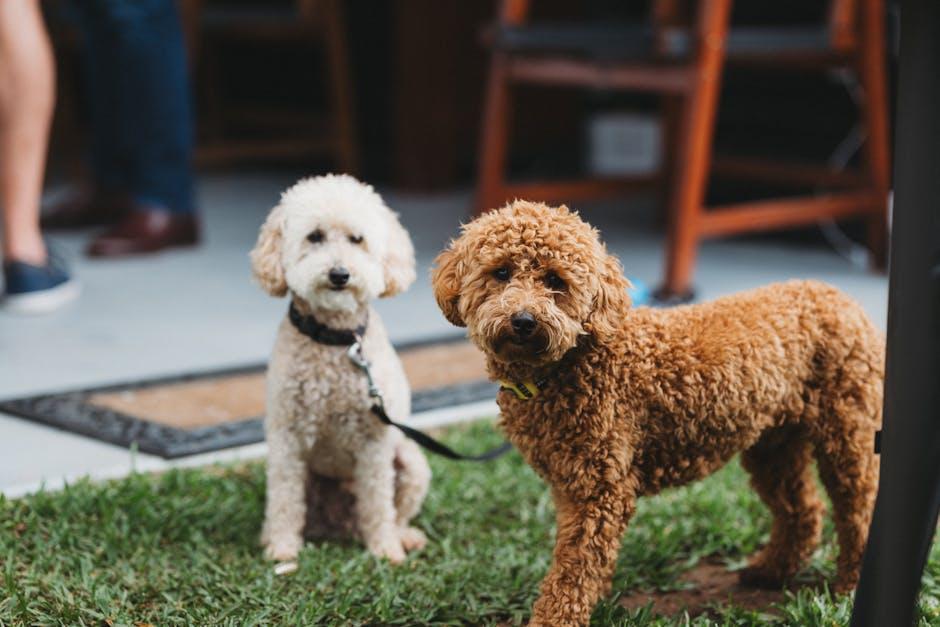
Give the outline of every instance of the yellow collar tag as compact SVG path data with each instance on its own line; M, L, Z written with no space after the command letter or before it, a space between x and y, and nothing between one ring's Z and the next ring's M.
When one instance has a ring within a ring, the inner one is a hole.
M500 380L500 389L505 390L512 391L519 400L528 400L535 397L540 392L540 386L534 382L526 382L516 383L504 380Z

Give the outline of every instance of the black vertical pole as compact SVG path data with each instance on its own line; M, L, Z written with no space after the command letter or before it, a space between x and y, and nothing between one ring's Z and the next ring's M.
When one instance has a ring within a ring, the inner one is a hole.
M852 617L852 626L911 626L923 569L935 531L940 497L940 0L901 0L899 92L896 127L895 198L891 246L886 387L880 483L875 512Z

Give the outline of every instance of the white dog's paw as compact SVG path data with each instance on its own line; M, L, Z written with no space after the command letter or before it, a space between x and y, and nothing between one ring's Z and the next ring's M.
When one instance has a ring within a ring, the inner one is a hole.
M291 561L295 560L302 546L303 542L300 537L294 538L285 538L281 537L265 541L265 546L264 553L266 558L270 560L281 562Z
M410 526L404 526L399 528L399 534L402 545L405 551L409 552L422 549L427 545L427 537L421 530Z
M370 552L377 557L387 559L393 564L399 564L405 560L406 554L401 541L396 537L383 538L380 542L370 543L369 548Z

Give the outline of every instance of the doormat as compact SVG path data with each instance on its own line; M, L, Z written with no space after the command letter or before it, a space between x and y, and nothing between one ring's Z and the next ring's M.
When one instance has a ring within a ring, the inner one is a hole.
M262 421L265 409L265 363L235 368L178 375L60 393L42 395L0 402L0 411L122 446L136 445L139 451L170 459L259 442L264 439ZM412 388L412 412L416 413L496 398L496 385L487 381L483 355L466 340L450 338L404 344L396 347Z

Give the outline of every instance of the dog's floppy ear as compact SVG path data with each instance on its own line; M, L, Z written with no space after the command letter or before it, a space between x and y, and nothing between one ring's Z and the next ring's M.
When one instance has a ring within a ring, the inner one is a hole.
M601 261L598 277L598 286L593 299L591 312L585 325L587 331L599 338L605 338L613 333L624 313L631 303L627 290L632 286L624 276L620 262L615 256L609 253L601 246L600 254L604 256Z
M432 288L439 307L446 318L455 326L462 327L466 324L459 314L458 307L462 276L465 269L465 264L458 242L452 240L448 247L436 257L432 271Z
M379 297L389 297L405 291L414 281L416 277L415 268L415 258L413 245L407 232L400 223L397 214L388 209L386 219L389 224L388 229L387 249L383 259L383 264L385 283L385 288Z
M283 210L280 205L272 209L261 228L257 242L250 254L253 275L260 286L272 296L283 296L288 292L281 257L283 218Z

